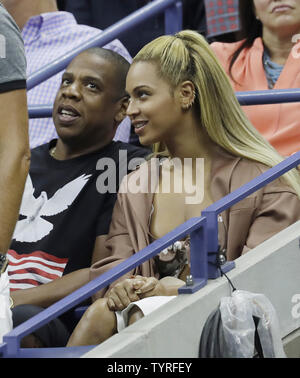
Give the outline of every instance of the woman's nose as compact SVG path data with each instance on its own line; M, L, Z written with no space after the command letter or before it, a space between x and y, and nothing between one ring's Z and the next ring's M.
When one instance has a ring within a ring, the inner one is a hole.
M136 107L136 102L130 98L128 104L127 111L126 109L126 114L130 117L134 116L134 115L139 113L139 110L137 106Z

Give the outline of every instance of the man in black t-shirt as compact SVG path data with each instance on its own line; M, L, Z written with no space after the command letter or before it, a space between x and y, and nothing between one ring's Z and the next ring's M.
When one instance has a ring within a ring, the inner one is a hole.
M13 309L14 325L18 324L35 313L64 297L88 282L90 263L101 256L101 242L108 232L112 211L120 181L124 175L128 173L128 163L134 158L146 156L150 151L120 142L113 142L113 138L118 125L126 115L128 100L125 90L125 82L129 64L123 57L113 51L100 48L92 48L81 53L70 63L65 72L53 107L53 119L59 138L32 150L31 165L25 188L18 221L14 232L12 245L8 253L10 262L8 270L10 279L11 296L16 307ZM59 336L66 335L62 340L53 340L50 336L45 338L45 333L36 334L44 346L64 346L67 335L61 330Z

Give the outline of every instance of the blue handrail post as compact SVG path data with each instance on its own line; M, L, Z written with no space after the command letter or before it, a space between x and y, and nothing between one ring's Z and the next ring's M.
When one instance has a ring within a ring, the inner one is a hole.
M12 338L11 337L10 342L6 342L5 338L7 337L5 336L4 335L3 340L5 344L5 347L3 351L3 357L8 358L17 358L19 353L20 347L20 338L18 337Z
M182 0L178 1L173 5L165 10L165 34L169 35L170 34L174 34L179 31L182 30Z
M191 278L191 282L187 282L186 285L178 289L178 294L190 294L196 292L207 284L208 272L208 259L207 226L206 219L203 219L202 227L195 230L190 233L190 254Z
M208 210L206 209L200 214L206 218L207 222L208 250L207 248L208 254L208 270L207 277L210 279L216 279L221 275L218 266L219 251L218 234L218 213L213 210ZM222 271L225 273L231 270L235 267L235 263L232 261L226 262L222 265Z

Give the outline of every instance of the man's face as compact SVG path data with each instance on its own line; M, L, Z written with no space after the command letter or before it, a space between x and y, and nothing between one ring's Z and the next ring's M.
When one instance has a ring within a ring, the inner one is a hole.
M53 119L58 135L66 144L81 145L88 148L98 144L105 145L113 139L117 125L115 118L119 110L118 94L116 92L116 80L115 69L111 63L98 55L84 52L75 58L67 68L62 78L62 82L54 103L53 112Z

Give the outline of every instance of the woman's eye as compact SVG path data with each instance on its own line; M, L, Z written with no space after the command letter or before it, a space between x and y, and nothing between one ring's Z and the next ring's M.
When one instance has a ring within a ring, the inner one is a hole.
M138 93L138 97L142 99L146 98L148 95L149 94L143 91L142 91Z

